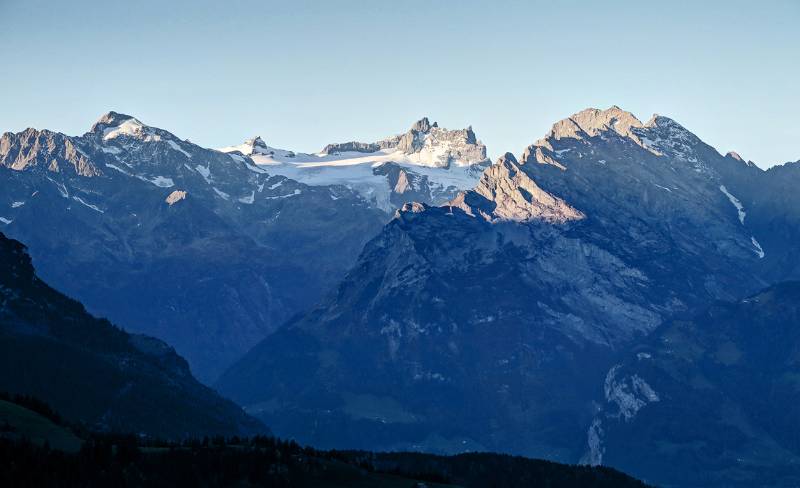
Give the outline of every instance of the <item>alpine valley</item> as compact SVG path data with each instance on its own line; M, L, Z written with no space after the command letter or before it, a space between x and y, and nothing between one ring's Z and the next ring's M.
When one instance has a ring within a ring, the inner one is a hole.
M104 370L106 389L92 409L69 405L62 390L47 391L43 372L4 376L4 389L40 396L92 425L159 429L134 415L138 402L149 402L149 395L167 395L185 421L172 436L186 434L271 432L320 449L405 450L449 454L479 451L508 453L572 464L608 465L651 483L668 486L797 486L800 482L800 191L800 161L763 170L733 152L723 155L673 119L656 115L645 123L615 105L607 110L586 109L560 121L520 154L506 153L492 163L472 128L448 130L424 117L403 133L379 141L332 143L314 155L271 146L260 137L217 150L205 148L127 115L109 112L81 137L33 129L0 137L0 232L25 244L1 238L0 313L7 371L21 363L14 351L43 349L64 364L64 391L96 369ZM195 381L193 373L244 410Z

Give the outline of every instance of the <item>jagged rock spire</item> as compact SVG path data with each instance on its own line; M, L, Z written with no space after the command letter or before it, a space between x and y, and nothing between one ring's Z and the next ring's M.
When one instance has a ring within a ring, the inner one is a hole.
M255 148L256 147L263 148L267 148L267 146L263 139L260 136L256 136L252 138L247 140L246 143L247 144Z
M439 127L437 122L430 123L428 117L424 117L413 124L410 130L420 132L426 133L430 131L434 127Z

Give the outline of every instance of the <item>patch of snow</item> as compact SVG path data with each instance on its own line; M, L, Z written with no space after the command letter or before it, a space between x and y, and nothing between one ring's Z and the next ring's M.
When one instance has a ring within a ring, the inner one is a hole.
M230 196L230 195L220 190L215 187L212 187L216 194L226 200L229 200Z
M244 197L239 198L238 201L245 204L253 204L255 199L255 191L252 191L251 195Z
M295 189L293 193L283 195L264 197L267 199L280 199L292 197L298 195L302 193L300 189Z
M63 198L68 198L69 194L64 184L55 181L48 177L46 178L55 184L59 192Z
M237 154L231 153L227 154L233 159L238 162L245 162L245 159L241 156Z
M658 143L661 140L654 140L647 137L640 137L641 142L644 147L650 150L654 154L659 156L663 155L657 150Z
M651 357L652 357L650 353L642 352L638 353L637 354L637 358L638 360L651 359Z
M115 155L120 153L123 152L119 148L111 146L104 146L100 148L102 152Z
M79 197L75 195L72 198L76 201L87 207L100 213L104 213L105 212L96 206L85 201Z
M725 194L731 203L737 210L739 219L741 224L744 224L746 213L743 206L739 200L733 195L729 192L725 185L720 185L719 188L722 193Z
M156 176L152 179L147 180L156 186L164 188L169 188L175 185L171 178L160 176Z
M131 176L131 174L125 170L113 164L107 163L106 162L106 166L122 173L127 175Z
M632 128L631 132L639 138L641 146L658 156L669 154L677 159L692 163L694 171L701 173L709 171L704 163L699 160L694 148L699 141L693 134L675 122L665 117L655 117L642 128Z
M208 166L206 166L196 165L195 168L198 173L204 178L207 183L211 183L210 172L210 170Z
M12 223L13 221L13 220L5 218L6 217L0 217L0 222L7 225Z
M171 178L160 176L156 176L153 178L149 178L133 174L128 171L113 164L107 163L106 162L106 166L117 171L122 173L128 176L131 176L159 187L164 188L169 188L174 186L174 182Z
M652 183L656 186L671 193L672 191L671 189L654 183Z
M380 152L365 156L361 154L332 162L312 162L272 167L271 173L280 174L308 185L343 185L356 192L379 208L387 212L392 212L395 206L390 201L392 189L388 184L386 176L374 173L375 163L383 164L393 162L405 170L409 175L413 174L425 179L433 194L442 194L449 190L453 193L459 190L465 190L473 188L479 180L482 171L476 171L474 167L452 165L448 168L423 166L411 163L400 153L386 153L381 157Z
M135 118L131 118L126 120L117 126L105 128L102 137L104 141L110 140L122 136L134 137L141 140L148 142L161 140L161 137L154 132L151 128L145 125Z
M189 158L192 158L191 154L190 154L184 150L175 142L171 140L167 140L167 142L170 146L173 149L184 154L185 155Z
M553 152L557 155L559 156L572 150L572 148L566 148L568 149L564 149L554 150Z
M246 163L245 161L245 167L246 165L247 169L255 173L262 174L269 174L269 172L251 164Z
M24 201L14 201L11 206L13 208L17 208L22 206L26 204L25 203Z
M754 248L754 251L759 258L762 259L765 257L765 253L763 249L759 243L755 238L756 237L751 236L751 242Z
M291 166L292 164L291 158L280 158L275 155L269 155L251 154L250 156L251 160L255 162L259 166L280 166L286 164ZM309 156L312 157L318 157L316 156Z
M245 143L237 145L218 148L217 151L226 153L230 153L236 151L246 155L249 155L253 153L253 148L252 144L248 144L246 141Z
M445 153L440 154L432 149L427 152L409 154L393 149L385 149L370 153L354 152L344 152L329 154L320 153L316 154L298 153L272 148L246 144L222 148L221 151L238 156L234 151L249 155L259 168L270 167L265 173L283 176L313 186L345 185L379 208L391 213L395 208L390 201L391 191L385 175L375 174L373 170L385 163L393 162L410 172L425 178L433 193L444 195L447 190L465 190L473 188L480 178L483 167L469 164L462 161L452 160L448 167L444 167L439 157L446 157Z

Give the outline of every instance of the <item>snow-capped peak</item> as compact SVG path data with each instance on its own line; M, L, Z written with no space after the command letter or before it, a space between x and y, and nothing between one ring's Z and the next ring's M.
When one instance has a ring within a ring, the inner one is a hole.
M221 152L248 156L257 165L273 175L281 175L312 186L343 185L358 192L366 199L387 212L392 212L398 204L394 199L408 198L407 191L415 191L414 198L420 198L435 204L440 204L454 196L457 191L472 188L489 162L486 156L486 148L476 137L472 129L448 130L424 117L413 124L407 132L372 143L352 142L329 144L322 151L313 154L289 151L267 146L261 138L255 137L241 144L220 148Z
M229 152L238 151L244 155L263 154L269 154L269 148L260 136L256 136L252 138L245 140L243 144L227 147L220 149L223 152Z
M152 134L147 131L145 125L135 118L131 118L123 122L119 125L106 128L103 134L103 140L109 140L123 135L143 139L149 138Z
M431 123L427 117L423 117L412 125L408 132L385 139L370 145L378 149L389 150L394 150L402 153L415 164L423 166L447 168L451 165L466 167L475 164L488 162L486 155L486 148L476 137L471 126L465 129L453 130L442 128L435 122Z
M140 124L142 123L140 122L130 115L119 113L114 111L110 111L103 115L102 115L92 127L90 132L98 132L110 127L116 127L127 121L134 120Z
M665 153L678 153L689 158L688 150L700 141L695 135L670 118L654 114L648 122L642 123L635 115L615 105L605 110L588 108L555 123L545 137L532 146L553 150L553 142L563 139L576 139L580 140L593 137L605 137L605 134L611 133L627 139L657 154Z
M108 141L123 136L132 138L147 142L162 140L162 136L168 133L146 125L136 118L132 116L111 111L102 116L92 127L90 132L99 135L102 141Z
M285 150L278 149L268 146L260 136L256 136L246 140L242 144L220 148L219 151L227 153L239 152L243 155L252 157L257 163L266 164L273 164L272 157L287 158L292 158L295 156L294 152Z
M431 123L428 117L424 117L414 123L408 131L373 143L351 142L329 144L318 154L324 156L335 155L345 153L381 153L396 152L401 154L403 159L415 165L442 168L448 168L452 164L456 166L466 167L474 164L488 162L486 155L486 148L476 137L471 127L458 130L450 130L439 127L437 122Z
M711 175L716 174L706 160L709 153L704 143L694 134L672 119L656 114L644 124L637 117L615 105L605 110L590 108L579 112L554 124L549 132L544 137L526 148L522 158L523 165L530 161L551 165L563 170L567 168L569 159L586 157L586 147L595 144L594 139L608 143L634 144L655 155L679 162L691 171L702 174ZM598 159L598 164L605 165L606 159Z
M234 147L240 152L245 155L262 154L269 154L273 149L268 146L260 136L256 136L246 140L244 143ZM223 151L227 153L232 151Z
M268 147L261 137L257 136L253 138L246 141L248 143L254 148L266 148Z

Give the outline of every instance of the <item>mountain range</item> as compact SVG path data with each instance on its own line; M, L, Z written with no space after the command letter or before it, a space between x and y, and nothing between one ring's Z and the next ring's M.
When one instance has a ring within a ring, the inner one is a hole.
M41 276L56 288L83 302L92 313L109 318L124 329L153 335L172 344L201 379L208 382L289 317L310 307L345 274L365 243L390 219L390 200L409 198L440 204L474 183L487 156L471 129L449 132L423 119L403 135L381 142L388 152L359 153L356 162L348 144L328 146L326 156L308 155L272 150L257 138L227 153L203 148L124 114L108 112L83 136L75 137L49 131L29 129L0 136L0 230L26 243Z
M616 454L605 440L604 411L626 426L667 394L642 375L623 376L617 365L635 347L680 317L692 316L712 302L734 302L767 286L798 277L795 263L798 210L794 195L772 190L800 177L800 165L791 164L765 171L733 154L722 155L672 119L658 115L644 123L616 106L606 110L588 109L556 123L547 135L529 146L519 158L507 153L483 173L477 185L444 205L406 204L366 247L342 283L318 305L263 340L222 376L216 386L280 433L317 445L380 449L417 449L437 451L500 450L568 462L607 462L654 482L671 479L664 473L684 469L688 476L720 466L687 462L678 444L655 455L656 435L641 447L652 463L644 467L628 461L624 447L639 430L614 429ZM780 446L792 455L771 459L775 469L794 465L798 451L790 444ZM742 464L742 480L752 479L765 465ZM692 437L692 425L671 428L687 434L689 447L705 441ZM755 360L743 369L755 382L762 366ZM708 479L736 481L725 473L714 472ZM787 338L795 349L799 345L796 335ZM615 403L625 412L620 419Z
M315 155L274 148L258 137L220 150L206 149L126 115L108 112L82 137L32 129L0 137L1 230L25 242L42 279L129 331L159 337L188 359L192 371L280 435L322 448L426 451L453 454L468 451L498 451L570 463L607 464L665 486L794 486L800 478L796 401L800 321L796 313L800 225L800 161L763 170L733 152L722 155L676 121L658 114L645 122L617 107L585 110L557 122L520 154L506 153L491 164L472 129L446 130L424 117L404 133L378 141L329 144Z

